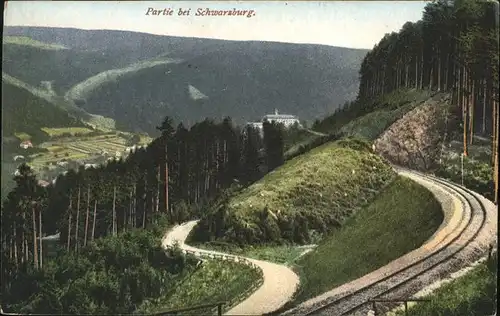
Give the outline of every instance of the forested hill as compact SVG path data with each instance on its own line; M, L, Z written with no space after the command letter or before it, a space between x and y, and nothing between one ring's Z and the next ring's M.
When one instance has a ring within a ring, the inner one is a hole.
M46 43L55 44L67 48L47 50L25 45L5 44L3 63L5 72L35 86L41 81L53 81L54 90L59 94L75 100L79 106L92 113L114 118L117 122L117 128L155 133L154 128L165 115L172 116L176 122L182 121L189 126L207 117L219 119L230 115L237 124L257 119L277 108L283 113L298 115L301 119L310 120L321 117L348 101L355 99L359 85L358 70L367 50L354 49L319 45L248 41L232 41L164 36L122 31L27 27L5 27L5 35L17 37L22 36ZM23 56L22 62L15 56ZM26 69L26 64L34 68Z
M422 19L415 23L407 22L400 31L385 35L365 57L360 68L360 85L358 99L320 122L315 123L315 128L326 131L330 125L337 129L356 119L375 111L399 109L410 97L410 88L416 93L425 91L433 94L440 92L450 95L451 108L446 102L440 103L458 125L450 127L453 134L459 135L463 143L463 153L467 156L475 135L480 134L484 137L492 139L492 153L491 166L496 192L498 191L498 161L499 87L498 74L499 60L498 37L498 2L466 0L448 1L440 0L429 3L425 6ZM383 100L392 93L407 95L396 102L377 103L372 100Z
M465 138L472 138L473 133L498 136L498 131L494 128L498 123L498 32L495 28L495 3L482 1L462 0L451 2L441 0L427 4L422 19L416 23L406 23L400 32L388 34L364 58L360 72L360 84L359 99L366 99L396 90L403 87L448 92L452 93L452 103L456 105L455 111L463 116L463 132ZM467 142L465 142L465 152L467 149Z

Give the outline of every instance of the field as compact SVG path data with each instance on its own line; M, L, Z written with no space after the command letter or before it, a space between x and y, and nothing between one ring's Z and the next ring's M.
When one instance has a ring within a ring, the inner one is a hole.
M102 156L103 152L107 152L110 157L115 156L116 152L123 153L127 147L125 138L119 136L115 133L109 133L104 135L90 136L72 137L50 141L40 144L39 147L47 149L49 151L30 156L31 160L30 165L34 168L38 170L52 163L52 164L64 159L69 160L92 159ZM59 135L70 132L79 133L92 130L84 129L66 128L68 129L50 129L54 134ZM146 136L142 136L142 144L146 143L150 140Z
M47 133L50 137L55 137L60 136L64 134L74 135L78 134L82 135L94 132L93 130L87 128L81 127L77 127L57 128L49 128L45 127L40 129L43 129L41 130Z
M13 134L21 141L31 140L31 136L29 134L21 132Z
M378 195L374 202L362 209L347 221L345 225L322 240L314 251L299 259L296 267L301 279L301 290L293 303L298 303L335 287L362 276L419 247L436 231L443 219L443 214L439 203L428 190L412 181L398 176L389 186Z

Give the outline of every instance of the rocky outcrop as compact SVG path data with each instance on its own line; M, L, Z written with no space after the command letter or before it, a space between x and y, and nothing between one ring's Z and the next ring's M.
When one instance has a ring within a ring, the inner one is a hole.
M399 165L419 170L428 170L434 167L439 160L442 152L444 143L447 141L447 133L449 113L449 106L441 106L445 103L449 103L449 96L444 94L438 94L406 114L399 120L390 126L374 143L375 151L383 156L390 161Z

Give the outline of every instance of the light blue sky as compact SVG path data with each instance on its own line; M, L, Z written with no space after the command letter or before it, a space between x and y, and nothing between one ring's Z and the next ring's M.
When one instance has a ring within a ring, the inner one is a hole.
M386 33L399 30L405 22L420 20L426 1L374 1L302 2L226 1L222 2L210 1L169 2L137 1L117 1L101 2L81 1L77 2L43 1L9 1L4 12L4 24L11 26L16 25L70 27L86 29L110 29L140 31L154 34L239 40L262 40L284 42L321 44L357 48L372 48ZM255 10L255 17L209 17L193 16L198 8ZM174 16L145 16L149 7L160 9L169 8L174 9ZM191 16L181 17L176 15L179 8L191 8Z

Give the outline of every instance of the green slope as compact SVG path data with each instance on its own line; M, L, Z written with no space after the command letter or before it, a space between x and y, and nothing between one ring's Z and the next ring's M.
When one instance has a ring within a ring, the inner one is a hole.
M27 83L32 86L37 87L44 81L52 82L53 89L57 94L62 95L72 86L85 79L106 70L125 66L129 63L129 59L123 60L119 55L100 52L85 51L67 48L62 45L38 41L28 37L15 37L7 36L3 38L2 52L3 50L2 63L2 71Z
M295 302L300 302L347 282L360 277L419 247L437 230L443 219L443 214L439 203L430 191L418 184L406 178L399 177L379 194L371 204L361 210L354 216L339 230L325 238L314 251L299 259L297 263L301 276L302 288Z
M193 234L193 241L208 241L213 239L244 244L252 244L289 241L301 243L310 241L313 231L321 234L342 226L345 221L363 206L371 202L382 188L390 182L396 174L379 156L372 154L366 143L343 140L318 147L303 155L296 157L231 198L225 208L215 209L203 218Z
M43 140L47 135L40 129L44 127L84 127L85 125L81 120L72 115L65 109L51 102L52 96L45 92L35 88L31 88L26 84L7 75L2 74L2 128L4 137L13 136L17 133L27 133L36 139Z

